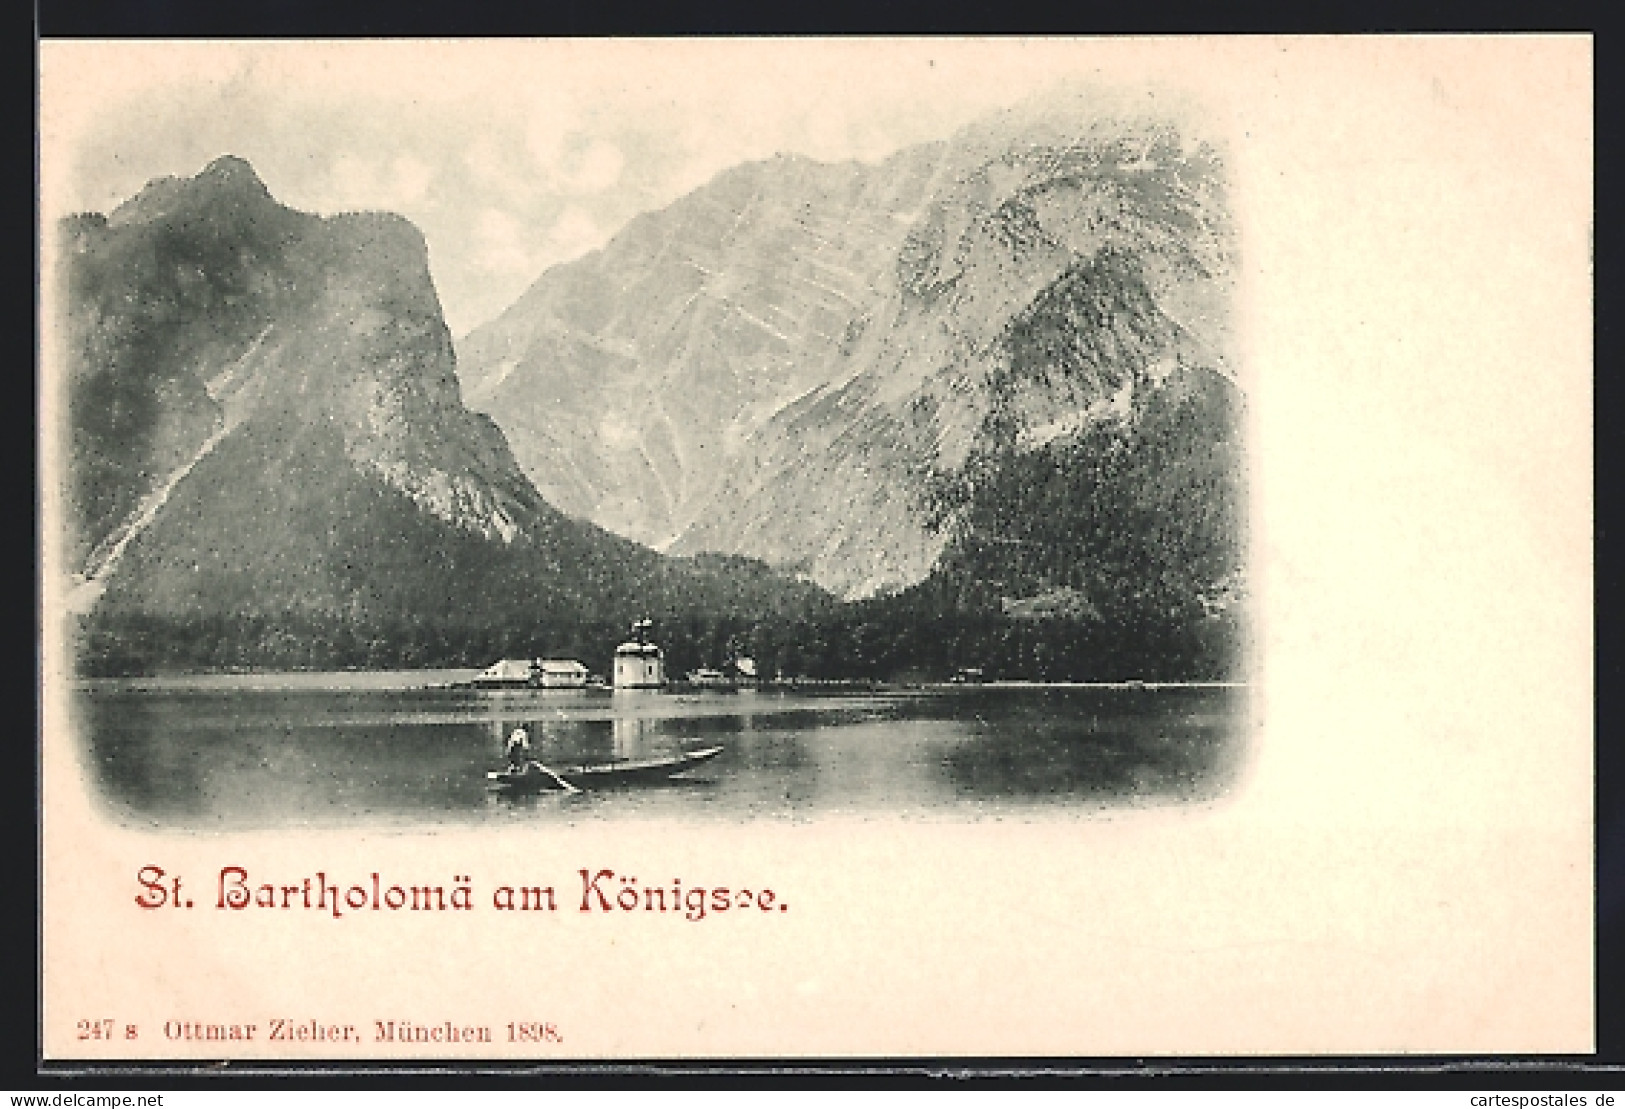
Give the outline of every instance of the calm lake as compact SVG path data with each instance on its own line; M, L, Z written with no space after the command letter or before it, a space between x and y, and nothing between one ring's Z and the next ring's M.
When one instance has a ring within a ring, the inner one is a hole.
M973 686L858 692L755 691L737 692L482 691L435 688L471 672L203 676L85 683L76 695L76 712L98 791L120 822L188 829L257 828L659 818L800 820L836 813L962 820L1177 804L1216 797L1233 782L1245 743L1248 690L1236 687L1089 687ZM503 738L522 723L529 731L537 758L552 767L666 756L721 743L723 754L675 781L582 792L513 796L489 788L485 773L503 765Z

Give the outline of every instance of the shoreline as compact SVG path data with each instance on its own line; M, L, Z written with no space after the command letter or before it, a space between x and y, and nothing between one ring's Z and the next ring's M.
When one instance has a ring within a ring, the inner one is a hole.
M75 692L186 692L439 692L511 697L518 694L546 699L566 694L614 696L615 691L605 687L481 689L466 684L481 671L474 667L423 670L255 671L206 671L153 675L71 678L67 684ZM1131 691L1153 691L1167 689L1245 689L1253 683L1239 680L1181 680L1053 681L1008 679L977 682L931 681L890 682L868 679L790 679L762 682L755 687L721 689L691 686L675 681L662 690L621 691L668 696L735 696L756 693L895 693L994 690L1095 689Z

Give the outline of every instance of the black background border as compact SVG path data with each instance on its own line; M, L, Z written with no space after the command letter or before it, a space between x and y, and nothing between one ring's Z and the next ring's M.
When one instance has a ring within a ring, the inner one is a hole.
M17 863L8 885L19 903L5 915L9 980L0 1079L7 1089L143 1090L260 1089L468 1089L521 1086L552 1089L650 1089L974 1087L1219 1090L1294 1089L1577 1091L1625 1090L1625 950L1625 746L1612 727L1623 673L1613 615L1618 612L1616 457L1609 416L1622 411L1617 376L1594 372L1596 719L1597 1053L1587 1056L1479 1056L1178 1058L651 1060L608 1063L328 1062L194 1066L42 1062L39 1017L39 593L36 501L17 482L9 487L16 515L35 520L33 620L12 623L10 674L34 679L12 703L32 705L33 742L9 743L4 816ZM898 35L1589 32L1595 35L1596 197L1619 196L1613 113L1621 69L1597 4L1314 3L1298 5L1115 4L1096 12L1071 3L901 3L890 0L791 7L753 0L681 5L611 4L606 0L544 3L386 0L35 0L34 38L266 38L785 35ZM1595 224L1595 366L1612 367L1619 345L1611 311L1617 304L1620 231L1605 211ZM18 459L35 442L32 424L8 439L5 461L37 487L36 458ZM8 374L14 420L36 411L33 379ZM29 240L12 257L32 257L38 290L37 201ZM37 52L24 70L34 77L31 100L37 120Z

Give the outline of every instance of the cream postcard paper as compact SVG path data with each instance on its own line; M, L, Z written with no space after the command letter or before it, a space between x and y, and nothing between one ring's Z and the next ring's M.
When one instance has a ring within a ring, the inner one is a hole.
M43 43L40 170L47 304L40 421L45 528L43 1009L46 1059L512 1059L1590 1051L1592 1047L1591 42L1583 36L1325 39Z

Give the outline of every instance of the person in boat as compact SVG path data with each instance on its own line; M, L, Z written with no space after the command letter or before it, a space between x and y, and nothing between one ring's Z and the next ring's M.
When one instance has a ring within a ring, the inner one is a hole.
M524 772L530 759L532 749L526 729L521 726L515 728L506 742L506 756L509 770L518 773Z

